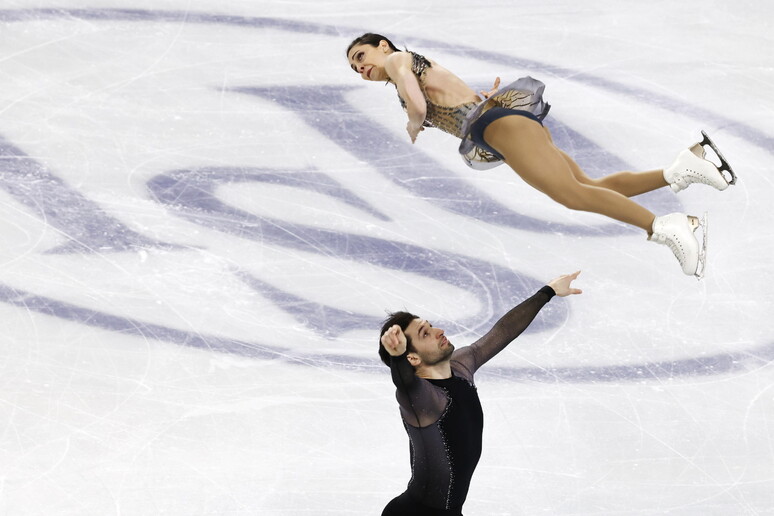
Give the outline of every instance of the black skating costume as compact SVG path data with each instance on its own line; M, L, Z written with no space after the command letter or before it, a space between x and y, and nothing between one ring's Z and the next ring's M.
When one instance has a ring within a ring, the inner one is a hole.
M496 323L488 333L471 345L455 350L451 358L452 377L443 380L422 379L417 377L405 354L391 358L391 371L401 414L410 442L412 477L405 492L390 502L383 512L383 516L438 515L451 516L460 514L467 495L472 475L480 458L482 446L483 415L474 381L474 374L481 366L503 349L526 329L541 309L555 294L551 287L546 286L511 310Z

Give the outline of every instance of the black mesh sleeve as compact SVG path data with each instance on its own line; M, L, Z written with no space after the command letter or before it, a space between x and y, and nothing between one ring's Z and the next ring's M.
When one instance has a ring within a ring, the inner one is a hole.
M437 421L445 410L448 400L442 389L438 388L427 381L416 376L413 366L408 362L407 353L402 354L404 355L391 357L390 365L393 382L396 387L396 395L404 420L409 424L415 427L425 427Z
M453 360L458 362L456 370L464 371L471 382L473 373L485 363L502 350L522 333L531 323L543 307L556 294L550 286L544 286L532 296L513 308L495 323L491 330L471 345L462 348L455 353Z

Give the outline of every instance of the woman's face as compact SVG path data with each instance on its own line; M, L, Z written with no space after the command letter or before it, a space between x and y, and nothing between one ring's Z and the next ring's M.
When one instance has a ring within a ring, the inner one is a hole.
M357 45L350 49L348 59L351 68L365 80L372 81L384 81L390 79L384 68L385 59L392 53L392 51L386 41L381 41L379 45L375 47L367 44Z

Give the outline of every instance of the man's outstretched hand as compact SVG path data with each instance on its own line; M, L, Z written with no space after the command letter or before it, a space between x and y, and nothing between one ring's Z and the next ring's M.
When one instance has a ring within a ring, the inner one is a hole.
M581 294L582 290L571 286L571 283L577 278L581 271L577 271L571 274L566 274L558 277L550 281L548 284L555 292L557 296L563 297L576 294Z

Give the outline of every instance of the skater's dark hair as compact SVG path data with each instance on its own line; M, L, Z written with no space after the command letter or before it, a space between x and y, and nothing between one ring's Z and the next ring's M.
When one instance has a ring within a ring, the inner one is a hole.
M366 33L361 36L353 40L351 44L347 48L346 54L349 58L349 53L352 48L357 45L366 44L375 47L379 46L380 41L385 40L388 44L389 48L396 52L401 52L388 38L379 34L371 33Z
M390 358L391 356L381 344L381 336L391 327L396 324L404 331L407 343L407 351L412 352L416 352L409 336L405 334L406 329L412 321L419 318L419 317L408 312L402 311L397 311L399 312L390 313L384 322L381 331L379 335L380 339L379 344L379 355L382 361L388 366L390 366Z

